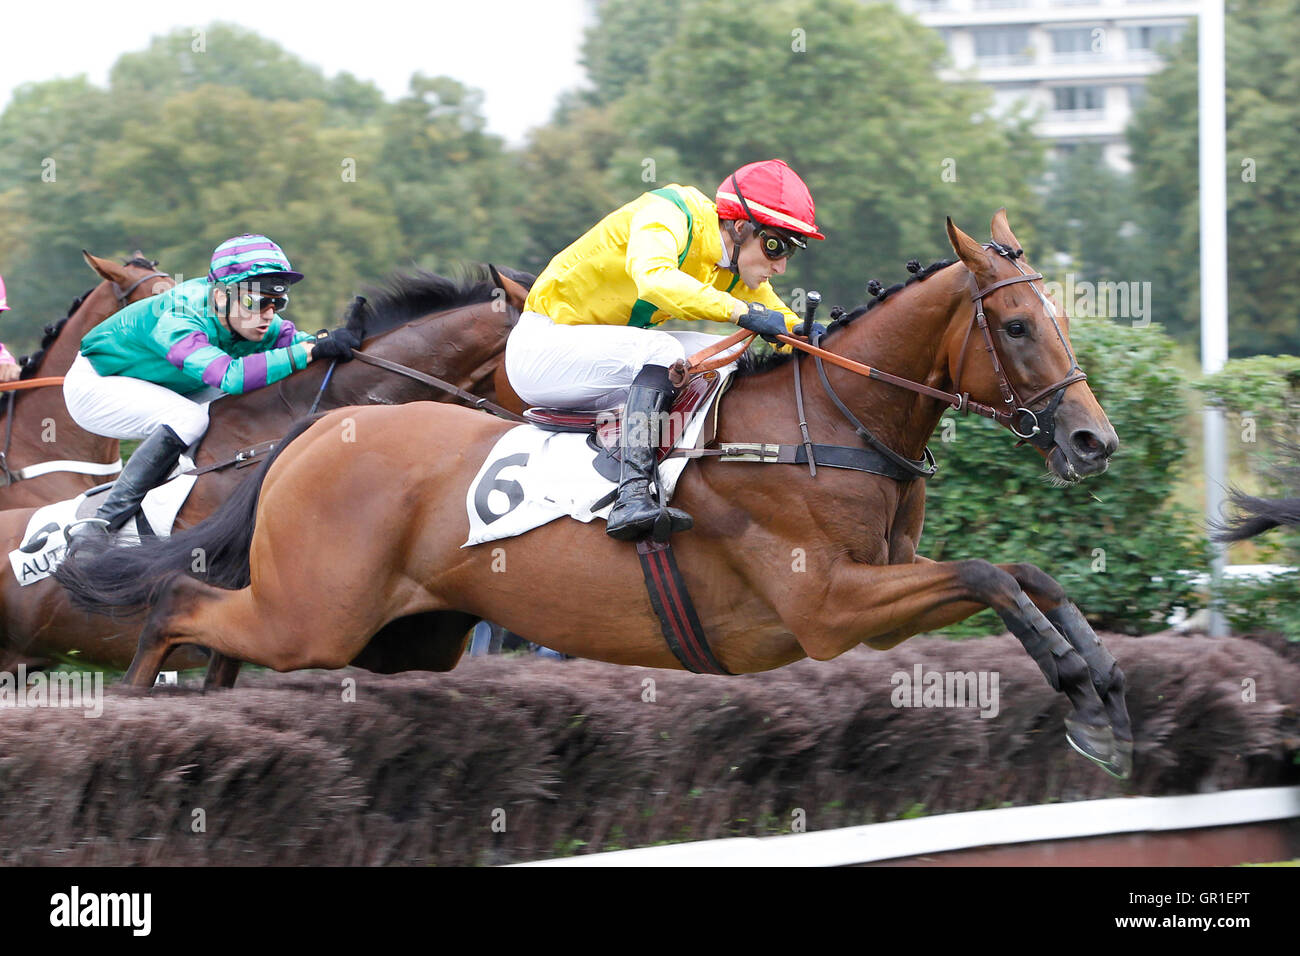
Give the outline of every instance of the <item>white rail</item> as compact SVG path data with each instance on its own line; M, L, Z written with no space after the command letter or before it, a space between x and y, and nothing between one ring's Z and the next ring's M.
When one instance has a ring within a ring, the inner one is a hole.
M1300 817L1300 786L1241 790L1190 796L1118 798L946 814L834 830L760 838L735 838L611 852L524 864L533 866L840 866L981 847L1129 833L1167 831L1245 824Z

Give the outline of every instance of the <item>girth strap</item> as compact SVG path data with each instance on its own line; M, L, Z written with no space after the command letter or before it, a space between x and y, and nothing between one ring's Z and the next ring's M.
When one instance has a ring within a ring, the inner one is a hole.
M669 544L646 539L637 542L637 551L641 564L649 597L660 623L665 640L678 661L690 672L724 675L731 674L714 657Z

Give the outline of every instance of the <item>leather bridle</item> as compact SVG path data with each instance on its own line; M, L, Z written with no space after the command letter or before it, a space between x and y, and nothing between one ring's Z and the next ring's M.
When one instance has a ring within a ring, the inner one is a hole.
M935 471L934 460L927 446L922 460L913 461L895 453L872 435L835 392L824 371L823 362L936 399L963 414L972 413L989 418L1008 428L1020 440L1048 452L1055 442L1055 416L1068 386L1086 379L1058 321L1051 299L1032 283L1043 278L1041 274L1026 272L1017 261L1023 252L995 241L983 245L1011 261L1020 275L998 280L980 289L972 276L974 313L959 354L953 392L948 392L877 369L817 347L819 330L812 330L812 344L790 335L777 335L777 341L814 356L825 391L845 418L854 426L862 440L901 468L918 477L930 477ZM983 300L998 289L1027 282L1041 300L1072 365L1063 379L1022 399L1007 374L986 317ZM979 327L997 377L1002 401L999 407L973 401L960 387L965 358L972 332ZM687 369L693 374L735 361L731 348L755 335L743 330L691 356ZM1053 395L1046 407L1034 412L1031 405Z
M1003 425L1024 442L1046 451L1054 445L1055 416L1067 387L1086 378L1060 325L1050 298L1031 283L1043 278L1040 273L1026 273L1016 261L1022 253L996 242L991 242L985 246L1008 258L1021 274L994 282L982 289L976 288L972 293L975 309L974 321L968 328L958 360L954 383L954 392L959 404L954 404L955 409L962 412L971 411L994 420ZM1071 368L1061 380L1022 399L1008 376L998 351L984 311L983 298L1001 288L1026 281L1039 297L1071 362ZM972 329L980 328L998 383L1003 407L997 408L972 402L960 386L966 354ZM1030 407L1049 395L1054 396L1047 406L1036 412Z
M147 280L157 278L170 278L168 273L155 271L139 278L124 290L116 281L109 280L118 302L119 308L125 307L129 302L130 295Z

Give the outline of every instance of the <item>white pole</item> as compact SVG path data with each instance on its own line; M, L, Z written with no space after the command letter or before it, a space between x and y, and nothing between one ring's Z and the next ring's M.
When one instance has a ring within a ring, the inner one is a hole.
M1223 0L1204 0L1199 22L1199 168L1200 224L1201 346L1202 371L1208 374L1221 370L1227 360L1228 346L1227 224L1226 210L1225 30ZM1225 497L1226 471L1225 419L1221 410L1204 411L1204 475L1206 487L1206 512L1209 519L1219 518ZM1211 593L1216 600L1221 592L1224 563L1223 547L1212 544ZM1211 610L1210 634L1221 637L1228 631L1221 612Z

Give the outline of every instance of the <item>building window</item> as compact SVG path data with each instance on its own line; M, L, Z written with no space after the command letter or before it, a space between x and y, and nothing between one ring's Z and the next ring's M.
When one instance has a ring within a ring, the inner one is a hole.
M1059 61L1076 61L1097 57L1105 53L1106 31L1100 27L1073 27L1050 30L1054 58Z
M1027 28L1019 27L993 28L974 31L975 55L981 66L1000 65L1014 65L1032 62L1032 53L1029 47L1029 34Z
M1127 84L1126 89L1128 104L1131 111L1136 111L1142 106L1146 99L1147 91L1145 84Z
M1016 8L1021 8L1029 6L1029 0L974 0L973 5L973 9L978 10L990 10Z
M1125 28L1128 49L1137 57L1149 57L1158 55L1160 46L1176 44L1186 28L1183 24L1160 24L1155 25L1129 26Z
M1100 86L1067 86L1053 88L1054 110L1059 113L1101 112L1105 105L1105 88Z

